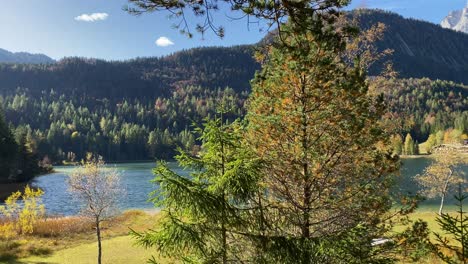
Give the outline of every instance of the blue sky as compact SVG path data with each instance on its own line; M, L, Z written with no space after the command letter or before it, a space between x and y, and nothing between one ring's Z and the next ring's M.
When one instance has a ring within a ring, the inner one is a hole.
M12 51L25 51L35 53L43 53L56 59L68 56L94 57L110 60L117 60L148 56L161 56L180 50L200 46L226 46L256 43L264 36L266 32L259 32L262 26L251 25L249 31L246 20L232 20L225 15L236 16L227 12L221 11L215 16L226 29L226 36L223 40L209 33L203 38L196 34L191 40L171 27L177 21L169 19L165 13L146 14L138 17L132 16L121 10L126 3L126 0L81 0L77 1L51 0L31 0L29 1L2 1L0 11L0 48ZM466 0L354 0L349 8L365 5L371 8L380 8L395 12L407 17L417 18L435 23L439 23L451 10L460 9L466 4ZM158 38L160 46L156 45Z

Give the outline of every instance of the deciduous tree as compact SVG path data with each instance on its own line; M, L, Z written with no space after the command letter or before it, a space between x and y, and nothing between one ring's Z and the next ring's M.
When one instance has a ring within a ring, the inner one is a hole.
M429 166L425 168L424 173L416 176L416 180L422 188L422 194L429 198L440 198L439 216L442 214L446 195L453 191L453 188L460 184L466 183L464 177L464 173L460 166L468 164L468 156L464 154L448 148L446 149L440 149L435 151L431 156L433 160Z
M101 157L94 157L89 153L87 159L76 169L71 174L68 181L69 189L81 203L83 215L92 219L95 225L98 244L98 263L100 264L102 257L101 234L101 223L113 216L116 212L118 199L123 195L119 182L119 175L117 171L111 168L106 168L104 162Z

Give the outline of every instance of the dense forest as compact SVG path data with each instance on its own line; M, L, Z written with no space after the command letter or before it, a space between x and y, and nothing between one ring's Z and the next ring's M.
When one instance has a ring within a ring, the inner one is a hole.
M102 99L72 96L52 90L43 92L40 96L31 96L26 89L17 89L15 93L5 96L0 96L0 104L5 110L6 117L18 131L24 131L33 142L34 152L40 153L42 157L46 155L55 162L80 160L88 152L101 153L108 161L145 160L157 158L172 158L177 147L189 150L196 151L198 143L195 136L190 131L206 117L212 117L221 102L232 111L230 118L241 117L245 112L244 105L249 93L245 92L238 93L230 88L212 90L197 86L188 86L183 88L175 89L166 96L137 98L131 99L111 98ZM409 133L414 141L421 143L427 140L429 135L452 128L467 134L468 126L468 87L445 81L432 81L428 79L402 79L388 80L374 79L371 85L376 93L384 93L386 98L388 126L403 139Z
M125 61L109 61L81 58L65 58L53 64L32 65L28 64L0 64L0 105L4 108L6 120L12 124L12 130L25 132L33 143L32 148L42 158L47 156L55 162L79 160L89 151L100 153L109 161L140 160L159 158L172 158L176 147L197 150L197 139L190 133L193 123L198 124L216 111L217 103L221 97L234 109L233 118L244 115L244 103L250 91L250 81L261 66L252 57L257 46L246 46L199 48L182 51L162 58L141 58ZM391 48L395 53L390 57L399 76L406 79L383 80L371 77L373 91L386 94L388 127L394 126L394 132L402 143L409 134L414 144L424 142L433 134L453 128L462 134L467 132L467 87L458 83L463 82L468 83L465 72L468 52L460 52L468 47L468 36L425 22L403 18L398 15L382 11L359 10L352 13L365 29L378 22L386 23L386 31L383 40L376 44L380 50ZM430 79L410 78L416 76ZM436 78L449 80L441 81Z
M174 89L183 88L189 85L198 86L211 89L224 88L228 86L239 92L249 90L249 82L260 67L253 58L253 46L238 46L227 48L216 47L208 48L198 48L179 52L172 55L160 58L139 58L127 61L107 61L95 59L77 58L65 58L54 64L41 65L19 64L0 64L0 93L14 93L17 87L27 88L31 95L40 96L42 92L53 89L60 93L83 98L136 98L166 96L171 94Z
M426 78L422 79L414 79L374 80L372 86L380 93L384 93L387 102L388 110L386 116L397 129L401 133L410 133L414 139L420 142L426 141L429 135L446 129L453 128L466 133L468 129L468 86L458 84L448 81L443 81L437 80L435 81Z
M47 158L40 160L37 152L34 148L35 140L34 141L24 128L19 128L13 133L7 124L1 107L0 108L0 183L21 182L29 180L38 174L48 172L52 170L50 162Z
M243 106L247 93L237 93L230 88L213 90L204 89L200 87L190 86L183 89L174 90L169 96L164 97L133 99L98 99L79 97L60 94L54 91L44 92L39 98L29 95L19 88L14 95L0 97L0 105L4 105L7 119L12 121L17 131L24 131L34 142L33 146L34 151L47 156L56 162L64 160L77 161L85 157L87 152L99 153L109 161L126 160L145 160L157 158L172 158L177 148L190 149L195 147L196 139L190 131L206 117L210 117L221 104L233 112L232 117L243 116Z

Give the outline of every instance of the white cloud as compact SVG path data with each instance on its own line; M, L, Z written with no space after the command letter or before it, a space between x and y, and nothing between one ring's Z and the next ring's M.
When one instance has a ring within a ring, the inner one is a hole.
M173 43L169 38L165 37L161 37L157 39L155 43L156 43L156 45L161 47L165 47L169 46L174 45L174 41Z
M83 14L74 18L75 20L80 21L89 22L93 22L107 19L108 18L108 14L106 13L92 13L90 14Z

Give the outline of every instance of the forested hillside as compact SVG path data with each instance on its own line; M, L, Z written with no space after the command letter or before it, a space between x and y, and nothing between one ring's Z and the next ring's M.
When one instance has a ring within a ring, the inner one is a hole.
M0 105L5 107L6 118L12 122L17 131L24 131L30 141L33 152L48 156L55 161L60 161L64 160L73 161L79 160L86 156L86 152L92 152L102 154L108 161L125 160L145 160L157 158L172 158L175 153L177 147L195 151L196 139L191 132L193 125L201 124L203 118L212 116L222 101L225 108L233 110L232 118L244 115L243 105L248 93L237 93L231 88L211 90L193 86L189 86L182 89L177 89L167 96L135 99L97 99L85 98L58 93L54 91L43 92L39 97L28 95L26 91L19 89L12 95L0 97Z
M33 54L25 52L11 52L0 48L0 63L24 63L39 64L43 64L54 63L53 59L43 54Z
M158 158L171 158L175 153L175 148L179 147L196 151L196 138L190 132L193 123L199 124L204 117L212 116L222 100L226 107L233 110L232 118L244 115L244 105L248 92L238 93L229 88L212 90L198 86L188 86L176 89L168 95L135 99L96 99L73 96L50 90L38 96L30 96L26 90L18 89L11 95L0 97L0 105L5 108L6 118L11 121L18 131L23 131L33 142L34 151L48 156L55 161L82 159L87 151L100 153L108 160L140 160ZM385 94L389 110L387 116L390 121L388 126L395 126L396 132L403 137L410 132L414 139L421 143L427 139L429 135L450 128L454 128L466 133L468 128L468 87L450 82L425 79L384 80L373 80L373 86L376 92Z
M410 133L414 139L421 143L427 140L430 134L436 133L451 128L467 133L468 127L468 86L462 85L447 81L432 81L429 79L426 78L422 79L416 79L374 80L372 85L378 93L384 93L388 107L388 112L386 116L389 120L388 126L392 125L403 137L406 133Z
M203 118L213 114L220 99L224 98L234 110L233 117L244 115L243 105L250 90L250 81L260 66L252 57L256 46L237 46L226 48L222 47L200 48L183 51L162 58L139 58L127 61L108 61L80 58L67 58L48 65L14 64L0 64L0 104L5 110L6 120L12 123L16 130L24 131L33 142L33 150L43 156L48 155L54 162L82 159L87 151L100 153L108 160L136 160L172 157L177 146L196 150L196 140L190 133L192 122L200 123ZM385 93L390 110L387 116L402 138L409 132L416 142L424 142L432 134L451 128L467 133L468 92L467 87L457 83L468 82L468 35L444 29L439 26L417 20L405 19L398 15L381 11L360 10L353 13L358 18L364 29L380 21L388 25L384 40L376 44L381 49L392 48L395 52L391 58L400 77L429 77L430 79L404 79L389 81L372 78L374 91ZM430 81L438 78L450 81Z
M461 83L468 84L468 34L463 33L448 29L445 29L438 25L413 19L407 19L397 14L383 11L371 10L358 10L351 14L358 19L361 28L366 29L379 22L386 24L386 31L383 40L377 43L379 50L390 49L394 50L394 54L391 57L395 70L399 73L401 78L421 78L425 77L433 79L437 79L448 80Z
M249 90L249 83L259 66L252 57L253 48L249 46L239 46L228 48L215 47L209 48L200 48L179 52L172 55L160 58L142 58L126 61L105 61L96 59L74 58L63 59L54 64L46 65L6 64L0 65L0 94L14 93L16 88L20 87L28 89L28 94L38 96L44 91L52 89L58 92L82 98L102 98L115 99L165 96L171 94L173 89L185 87L189 85L200 86L211 89L224 88L228 86L239 92Z
M13 64L0 64L0 94L11 93L18 87L27 88L32 95L40 95L43 90L53 89L58 92L82 97L113 98L139 98L143 96L155 97L170 94L172 89L185 87L189 85L200 86L210 89L230 87L237 91L245 91L250 89L249 82L260 67L252 57L256 46L247 46L198 48L179 52L160 58L141 58L125 61L109 61L81 58L65 58L53 64L43 65ZM377 43L379 50L393 49L394 53L390 58L401 78L425 78L446 80L468 84L468 34L457 32L426 22L404 18L394 13L372 10L361 10L351 13L359 20L361 28L365 29L379 22L386 24L386 32L383 40ZM375 67L370 74L376 74Z

